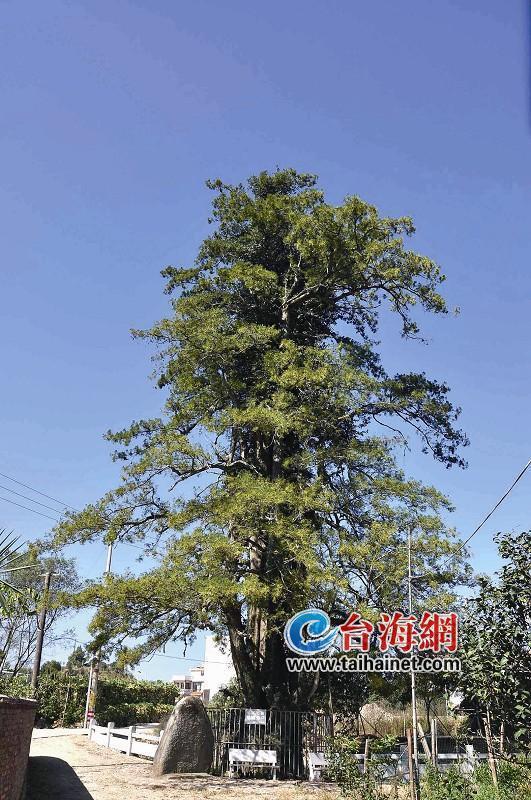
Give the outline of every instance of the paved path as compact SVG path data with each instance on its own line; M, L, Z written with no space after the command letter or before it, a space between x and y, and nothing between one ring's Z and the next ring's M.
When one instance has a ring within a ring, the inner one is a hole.
M77 732L58 730L35 730L31 745L28 779L28 800L113 800L118 797L122 800L136 800L136 795L127 791L125 799L124 792L134 774L149 772L149 763L136 758L130 758L122 754L89 743L86 736Z
M335 800L337 792L325 792L307 784L298 785L293 782L273 782L265 780L230 780L225 778L184 776L169 776L154 779L151 774L151 762L128 756L88 742L87 737L65 729L51 731L35 730L30 756L27 800L162 800L263 800L308 800L309 795L316 800Z
M67 736L86 736L87 734L85 729L79 728L75 729L69 728L64 728L44 729L34 728L32 735L32 741L37 739Z

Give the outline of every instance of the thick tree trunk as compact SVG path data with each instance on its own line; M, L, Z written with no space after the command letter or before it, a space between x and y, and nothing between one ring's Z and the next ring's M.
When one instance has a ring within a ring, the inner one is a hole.
M301 698L299 690L300 676L296 673L288 672L282 634L276 631L263 637L263 657L258 668L255 662L256 643L252 640L242 620L241 611L236 605L225 609L232 658L238 682L246 705L252 707L267 708L276 707L291 708L306 707L309 699L308 694ZM308 688L314 692L317 686Z
M260 674L255 665L248 647L248 636L242 623L241 610L236 605L225 609L232 659L238 682L243 694L245 704L252 707L267 707L267 700L261 684Z

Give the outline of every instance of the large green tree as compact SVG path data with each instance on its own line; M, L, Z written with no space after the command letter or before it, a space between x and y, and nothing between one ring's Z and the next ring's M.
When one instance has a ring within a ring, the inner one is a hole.
M27 668L32 662L37 641L39 613L45 599L43 589L43 572L52 571L51 589L46 600L48 607L44 635L45 646L58 645L69 640L72 632L63 628L70 611L57 601L60 593L78 591L82 585L77 574L74 560L57 556L45 556L39 549L39 544L33 544L27 547L16 547L16 542L12 542L9 552L9 559L14 565L13 570L8 577L11 591L4 595L3 607L0 612L0 673L10 673L13 677ZM0 580L3 573L0 563ZM0 585L0 594L4 590Z
M124 462L122 483L98 502L67 518L56 531L56 544L94 539L144 541L150 553L161 553L159 565L138 577L129 574L109 577L77 596L76 604L99 606L92 625L96 640L124 648L124 658L136 659L173 639L189 639L197 629L208 628L227 638L245 702L260 706L283 702L298 707L308 702L317 682L286 671L282 629L289 616L310 604L318 604L339 619L350 605L367 611L403 605L406 568L405 534L409 525L416 525L415 568L426 577L416 585L421 599L442 604L462 571L456 559L451 570L437 568L455 546L438 513L449 505L436 489L407 478L397 465L394 451L407 445L409 430L419 437L422 448L445 465L462 465L460 450L466 439L455 426L458 412L448 400L448 387L422 374L386 374L375 338L383 309L397 316L403 337L418 338L416 309L444 315L447 307L438 289L443 277L434 261L407 248L403 240L415 232L410 218L389 219L355 195L336 206L326 203L314 176L288 169L249 178L247 186L212 182L214 232L203 242L193 268L165 268L166 291L173 296L171 316L134 335L155 344L158 385L166 394L162 416L138 421L107 438L117 446L115 458ZM126 648L136 636L139 645Z
M465 692L465 707L475 709L480 715L492 718L493 733L500 734L503 729L507 738L531 745L531 672L530 667L531 645L531 531L525 531L519 534L507 533L499 534L496 538L504 564L493 579L482 575L479 579L479 593L468 600L462 624L462 654L463 672L461 676L461 686Z

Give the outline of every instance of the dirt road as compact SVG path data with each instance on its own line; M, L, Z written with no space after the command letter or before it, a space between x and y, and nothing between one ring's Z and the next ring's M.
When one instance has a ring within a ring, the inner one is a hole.
M274 800L308 800L308 796L317 800L335 800L337 792L310 786L306 783L282 782L275 783L265 780L232 780L212 777L170 776L163 778L153 778L151 774L151 763L134 757L130 757L88 742L86 736L74 735L69 732L38 731L33 739L28 777L28 791L27 800L251 800L255 798Z

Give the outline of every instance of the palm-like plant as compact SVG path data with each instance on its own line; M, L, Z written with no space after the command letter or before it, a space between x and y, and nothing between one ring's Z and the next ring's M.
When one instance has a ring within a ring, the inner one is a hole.
M22 569L27 569L29 565L21 565L20 561L23 555L20 551L22 546L18 539L11 534L7 534L4 530L0 530L0 611L6 613L13 597L20 595L20 590L9 581L9 575Z

